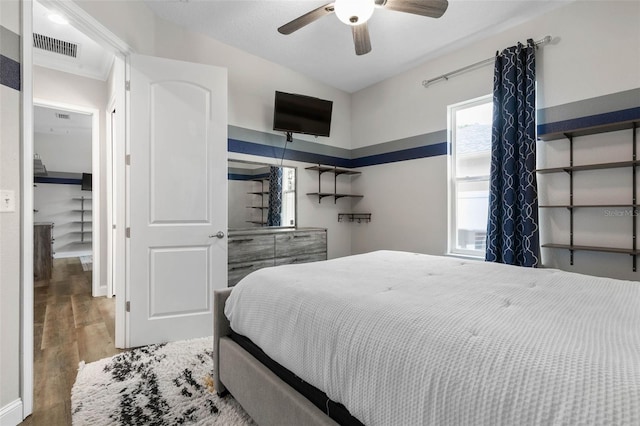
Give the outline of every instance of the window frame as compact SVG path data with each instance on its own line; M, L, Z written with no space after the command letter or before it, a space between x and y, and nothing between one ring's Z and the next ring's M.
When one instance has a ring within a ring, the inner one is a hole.
M457 248L457 240L458 236L457 219L458 186L460 182L489 182L489 170L487 175L457 178L456 173L456 112L462 110L489 103L493 103L493 95L489 94L447 106L447 116L449 143L448 182L448 254L453 255L484 259L486 250L474 250Z

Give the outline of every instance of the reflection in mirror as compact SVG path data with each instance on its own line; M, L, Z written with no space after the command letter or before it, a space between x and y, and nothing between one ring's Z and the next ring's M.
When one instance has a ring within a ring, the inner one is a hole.
M286 167L261 163L248 162L236 160L229 160L228 167L228 229L275 226L286 227L296 227L296 168Z

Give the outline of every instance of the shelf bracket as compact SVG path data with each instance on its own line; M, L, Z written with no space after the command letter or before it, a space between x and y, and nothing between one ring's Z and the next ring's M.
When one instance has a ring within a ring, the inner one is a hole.
M637 204L637 166L633 164L632 169L632 203L633 207L631 216L632 220L632 250L634 251L633 258L633 271L637 272L637 219L637 208L635 207ZM637 157L637 123L634 121L632 128L633 135L632 136L632 159L635 164Z
M574 211L573 207L574 203L574 175L572 170L569 170L570 190L569 212L570 216L570 245L573 246L574 244ZM574 167L573 156L574 158L573 145L573 136L570 134L565 134L569 141L570 147L570 167ZM570 265L574 265L574 251L570 249Z
M336 194L332 196L334 196L334 204L337 204L337 200L341 198L345 197L345 195L340 195Z

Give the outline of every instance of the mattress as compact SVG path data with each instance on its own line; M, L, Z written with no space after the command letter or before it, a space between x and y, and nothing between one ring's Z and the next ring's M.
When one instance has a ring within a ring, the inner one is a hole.
M403 252L381 251L366 254L301 265L287 265L259 270L244 278L233 290L224 308L232 329L256 343L268 356L343 406L365 425L461 425L640 424L640 283L587 276L550 269L534 269Z

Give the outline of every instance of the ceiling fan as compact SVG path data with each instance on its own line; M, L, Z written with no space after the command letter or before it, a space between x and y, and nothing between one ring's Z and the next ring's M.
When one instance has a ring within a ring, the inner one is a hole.
M322 17L334 13L344 23L351 26L353 38L357 55L363 55L371 51L371 46L367 23L376 7L434 18L440 18L448 7L448 0L336 0L311 11L289 22L278 28L278 32L285 35L290 34L315 21Z

